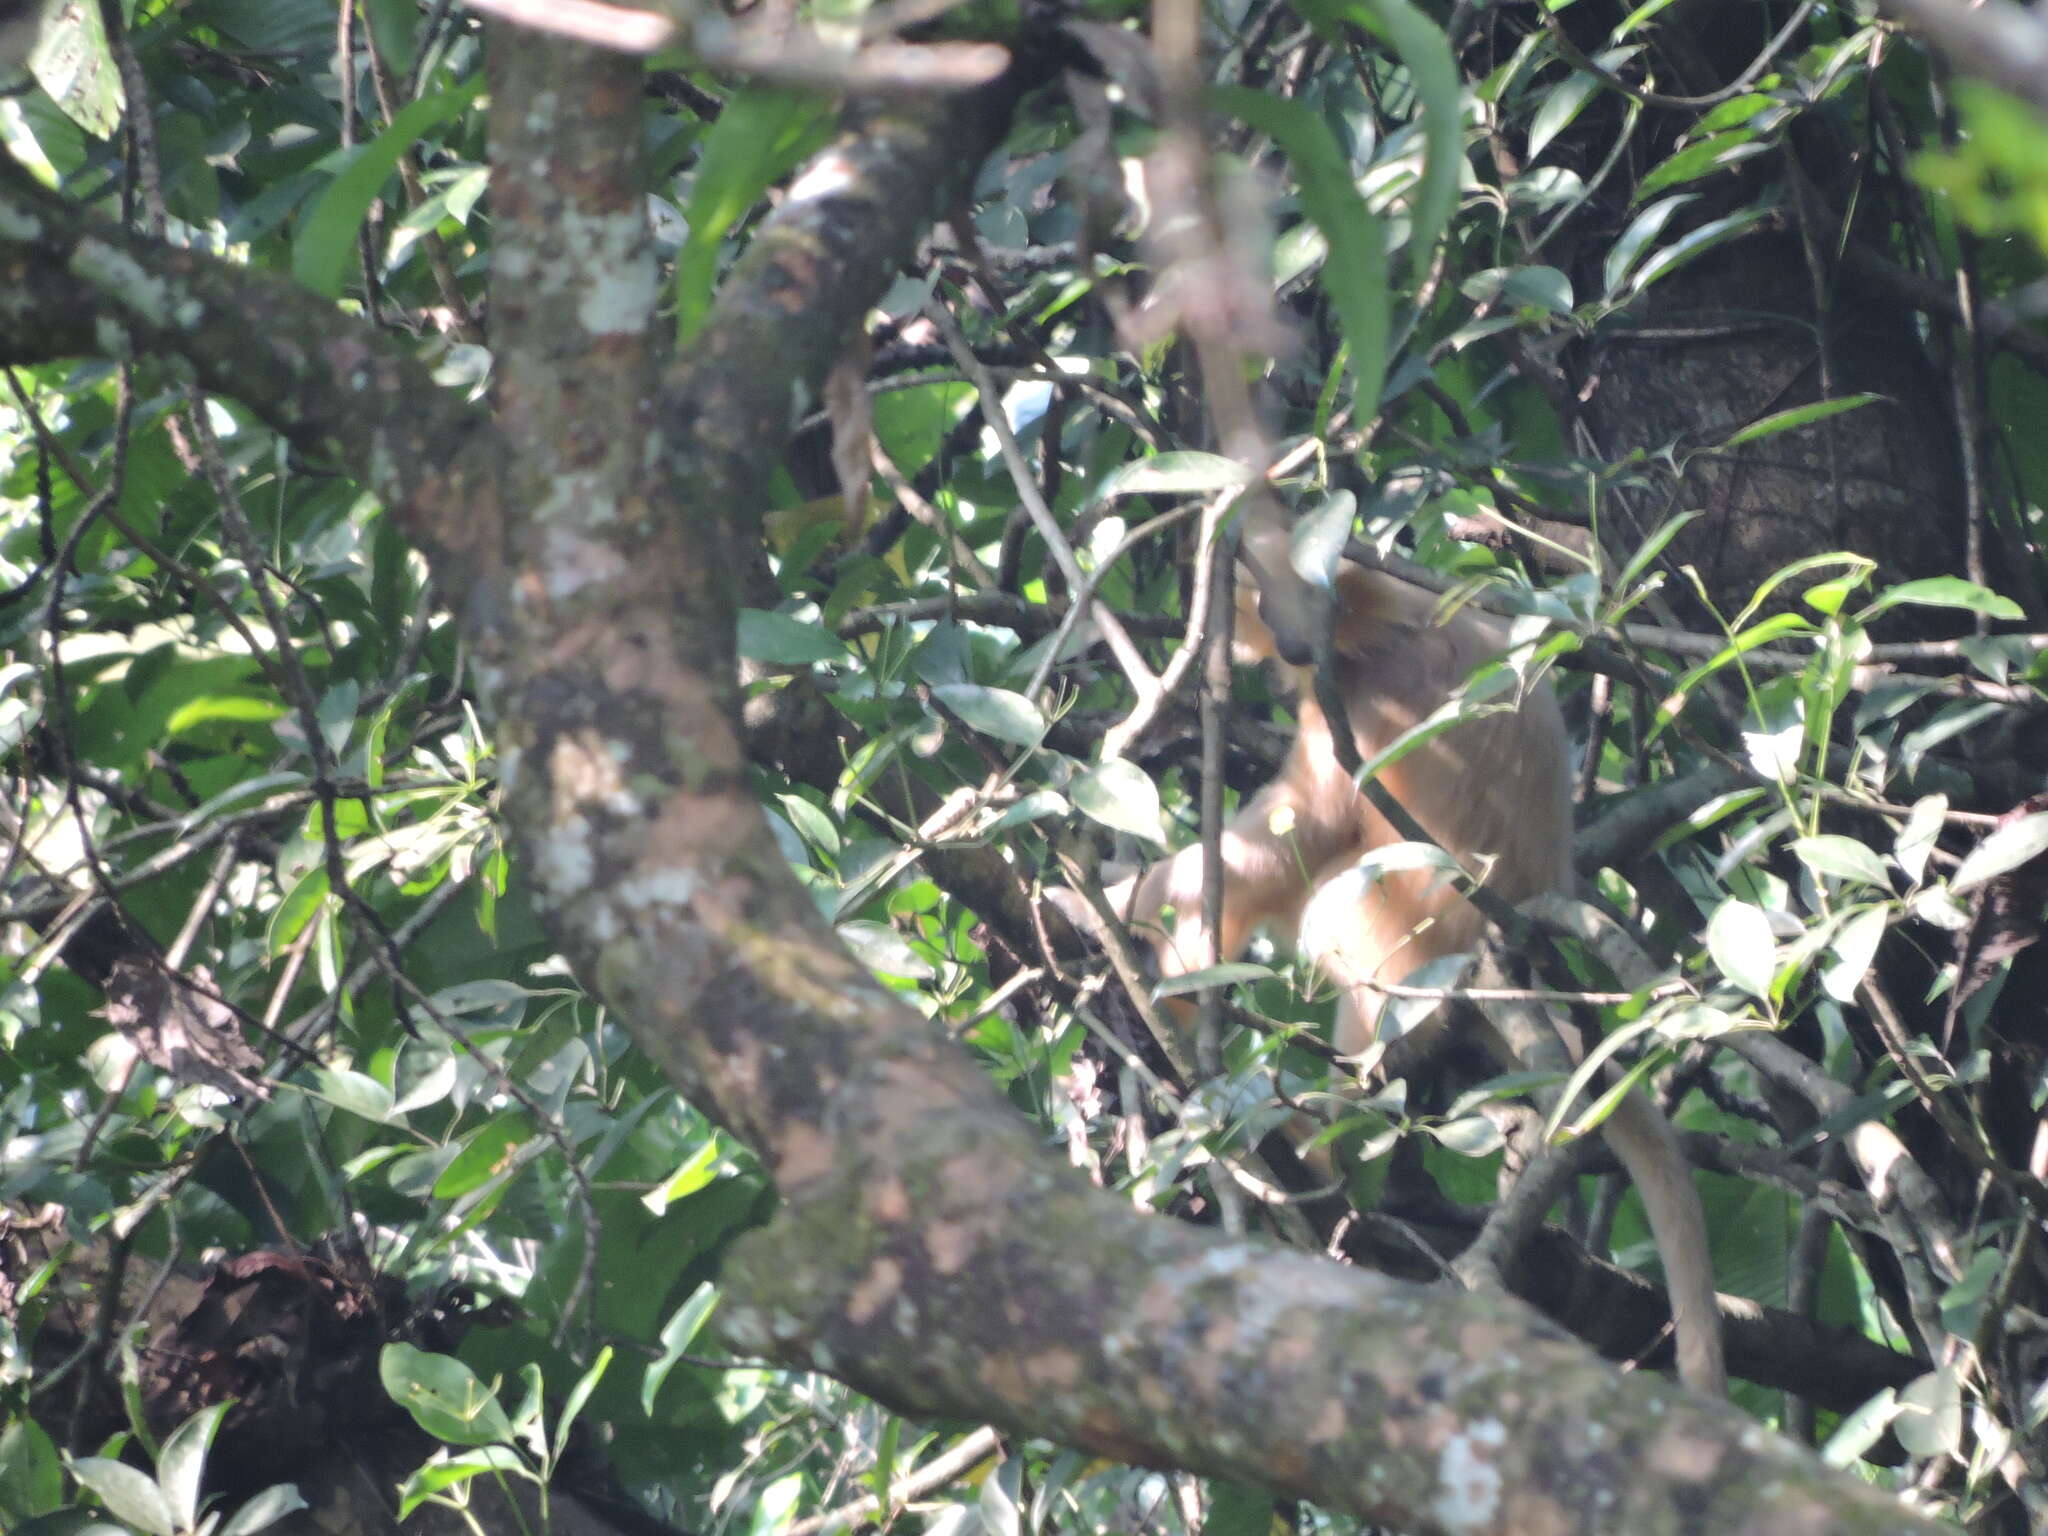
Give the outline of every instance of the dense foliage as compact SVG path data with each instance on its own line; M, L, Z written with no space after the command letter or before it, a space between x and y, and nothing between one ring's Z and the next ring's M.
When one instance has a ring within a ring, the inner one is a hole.
M1268 679L1198 719L1192 593L1260 459L1327 562L1345 542L1513 619L1519 647L1430 730L1540 676L1562 692L1580 749L1581 876L1643 939L1637 956L1572 951L1604 1051L1671 1105L1703 1180L1721 1289L1766 1309L1729 1324L1742 1408L1983 1529L2017 1529L2048 1500L2042 914L2041 507L2048 502L2048 128L1855 5L1231 3L1207 11L1207 162L1189 153L1171 69L1116 19L1031 21L1034 82L966 206L946 210L787 452L772 508L718 509L755 540L738 623L758 788L790 862L860 960L953 1034L1091 1177L1175 1218L1269 1231L1411 1279L1439 1279L1543 1133L1590 1130L1609 1102L1586 1071L1549 1127L1516 1097L1530 1086L1451 1049L1359 1073L1316 1046L1328 988L1268 949L1227 970L1230 1003L1194 1070L1159 1047L1137 999L1044 917L1036 892L1196 836L1204 750L1241 795L1278 761L1288 706ZM0 920L0 1526L96 1502L137 1531L192 1529L210 1419L163 1438L216 1400L113 1324L173 1273L219 1273L342 1296L389 1326L321 1336L362 1415L391 1391L448 1450L422 1495L554 1467L577 1420L644 1503L694 1529L782 1532L893 1508L929 1530L1264 1529L1264 1498L959 1426L904 1422L835 1384L730 1359L705 1329L723 1250L773 1199L749 1150L682 1101L557 957L494 815L500 763L454 614L354 465L111 335L103 357L48 360L15 336L0 411ZM132 0L65 10L0 119L13 164L107 217L305 284L415 348L451 392L490 390L492 213L477 19L415 0ZM650 58L644 104L647 199L678 348L688 348L725 271L834 121L829 93L749 80L673 51ZM1660 1359L1654 1256L1632 1197L1586 1138L1578 1187L1510 1267L1511 1286L1617 1358ZM1268 1133L1302 1109L1326 1121L1351 1187L1333 1198ZM275 1370L183 1334L230 1396L274 1392ZM1255 378L1244 412L1216 409L1218 363ZM789 18L827 49L858 17ZM1440 994L1392 1004L1412 1024Z

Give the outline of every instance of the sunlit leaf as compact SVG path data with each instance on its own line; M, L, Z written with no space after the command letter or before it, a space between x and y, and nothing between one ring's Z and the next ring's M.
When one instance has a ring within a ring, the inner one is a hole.
M1994 830L1962 862L1950 882L1951 889L1958 892L1966 891L2035 859L2048 849L2048 810L2030 813Z

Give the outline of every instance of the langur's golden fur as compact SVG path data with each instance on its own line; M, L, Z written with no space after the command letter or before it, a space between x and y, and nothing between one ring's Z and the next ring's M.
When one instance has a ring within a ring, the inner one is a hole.
M1297 733L1279 775L1231 818L1221 837L1223 921L1213 950L1203 917L1203 855L1192 846L1109 891L1111 906L1151 940L1161 975L1183 974L1236 956L1259 927L1297 944L1341 990L1334 1044L1349 1056L1370 1044L1384 997L1369 984L1396 982L1429 960L1471 949L1485 930L1482 915L1439 870L1399 870L1368 879L1354 871L1360 856L1401 839L1339 764L1329 721L1314 699L1311 669L1295 666ZM1567 733L1552 691L1542 683L1523 692L1516 707L1483 715L1429 740L1380 773L1379 780L1442 848L1509 903L1572 888L1572 822ZM1365 761L1446 702L1476 667L1505 648L1505 630L1488 615L1468 609L1439 624L1437 596L1379 570L1348 565L1337 579L1331 652L1360 758ZM1701 1207L1669 1124L1646 1098L1634 1092L1620 1104L1602 1128L1643 1195L1668 1276L1683 1379L1700 1391L1725 1392L1719 1327ZM1237 646L1251 659L1279 659L1273 631L1241 600ZM1492 1029L1488 1045L1517 1065ZM1160 919L1169 905L1177 916L1170 931Z

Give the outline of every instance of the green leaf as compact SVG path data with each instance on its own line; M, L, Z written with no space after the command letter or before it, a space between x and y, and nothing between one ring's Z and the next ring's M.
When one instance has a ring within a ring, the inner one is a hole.
M936 684L932 689L933 696L972 729L997 739L1028 747L1037 745L1049 727L1044 715L1029 699L1016 692L970 683Z
M418 98L395 114L389 126L370 142L359 149L329 184L301 226L293 245L292 270L297 281L329 299L341 293L343 276L356 253L356 235L371 206L393 174L401 156L416 145L434 127L468 107L484 89L485 77L480 73L458 86Z
M34 78L67 117L97 138L111 139L125 108L125 96L97 5L45 5L41 33L27 63Z
M1500 1125L1491 1117L1483 1115L1470 1115L1457 1119L1420 1127L1446 1148L1463 1156L1476 1158L1489 1156L1503 1147L1505 1137Z
M1823 834L1794 840L1790 845L1792 851L1816 874L1855 881L1882 888L1890 886L1884 862L1875 851L1854 839L1836 834Z
M209 722L269 723L287 714L288 708L275 696L211 694L189 701L171 712L165 723L165 735L175 737Z
M1626 596L1636 581L1677 535L1692 522L1705 514L1697 510L1674 515L1668 519L1644 542L1619 574L1613 584L1615 590Z
M856 958L869 969L880 975L913 980L930 980L937 974L930 962L923 958L901 934L886 924L862 920L840 922L835 929Z
M1360 409L1369 415L1376 412L1384 381L1388 340L1388 262L1383 225L1356 190L1348 164L1323 120L1307 107L1264 92L1241 87L1212 88L1212 102L1275 140L1295 169L1302 209L1321 231L1330 248L1318 277L1338 316L1348 346ZM1364 19L1363 7L1334 5L1330 0L1313 0L1310 9ZM1422 214L1418 206L1417 229L1421 232Z
M110 1458L88 1457L71 1459L71 1474L118 1519L148 1536L174 1536L177 1526L171 1506L154 1480L142 1471Z
M1729 241L1770 216L1771 209L1754 207L1709 221L1686 233L1648 258L1628 282L1629 295L1638 294L1666 275L1722 243Z
M1961 1382L1954 1369L1944 1366L1915 1379L1899 1392L1900 1411L1892 1427L1899 1442L1911 1456L1922 1457L1959 1454L1963 1419Z
M1727 169L1764 151L1769 144L1750 131L1740 128L1706 137L1679 150L1646 174L1635 188L1635 199L1640 200L1667 187L1694 180Z
M601 1348L589 1367L572 1387L561 1408L551 1445L552 1461L559 1463L567 1448L567 1440L580 1413L606 1372L614 1354L613 1347L607 1344Z
M218 1532L218 1536L254 1536L289 1514L309 1507L294 1483L272 1484L247 1500Z
M1066 797L1053 790L1037 790L1023 796L1009 806L989 825L988 832L993 835L1014 826L1051 817L1064 816L1071 807Z
M1843 1418L1821 1449L1821 1460L1838 1469L1847 1469L1856 1465L1866 1452L1882 1438L1900 1411L1894 1389L1888 1387L1879 1391Z
M1075 777L1067 790L1075 806L1094 821L1163 846L1166 840L1157 785L1142 769L1124 759L1115 759L1093 766Z
M197 1523L201 1490L207 1458L222 1419L232 1404L224 1400L197 1411L166 1438L158 1456L156 1470L158 1485L171 1507L178 1527L188 1531Z
M1944 826L1949 803L1946 794L1926 795L1914 803L1894 845L1893 857L1907 877L1916 884L1921 880L1928 859Z
M1166 495L1204 495L1248 484L1251 475L1239 461L1212 453L1188 450L1156 454L1122 463L1099 483L1091 499L1098 502L1133 494Z
M716 1306L718 1299L717 1289L708 1281L700 1284L687 1300L676 1309L662 1328L659 1337L662 1353L647 1369L643 1376L640 1397L643 1412L651 1418L659 1391L671 1371L691 1345Z
M738 615L737 650L741 657L774 665L797 666L848 659L849 654L844 644L822 624L760 609L743 608Z
M1439 239L1455 206L1463 163L1463 131L1460 76L1443 31L1409 0L1367 0L1344 8L1348 14L1391 44L1408 70L1421 107L1426 156L1422 182L1414 202L1408 256L1409 279L1419 283L1427 272ZM1312 0L1307 8L1312 14L1328 0Z
M675 283L677 340L684 345L694 338L708 312L723 243L768 188L822 143L831 121L831 104L823 94L756 86L729 99L703 138L686 213L688 235L676 256Z
M409 1413L425 1433L455 1446L482 1446L508 1443L512 1428L494 1394L460 1361L446 1355L429 1353L403 1343L386 1344L380 1355L380 1378L389 1396Z
M1959 892L1973 888L2032 860L2048 849L2048 812L2033 812L1993 831L1965 858L1950 882L1951 890Z
M1885 398L1875 393L1862 393L1854 395L1819 401L1769 414L1739 429L1722 442L1721 448L1732 448L1761 438L1796 429L1859 408Z
M1460 291L1476 301L1501 299L1517 310L1533 309L1556 315L1569 315L1573 307L1572 285L1565 273L1553 267L1538 265L1522 267L1486 269L1464 279Z
M1525 163L1533 164L1556 136L1576 118L1586 102L1601 83L1595 75L1575 69L1563 82L1548 89L1531 120L1527 132ZM1610 51L1625 56L1640 50L1628 49ZM1601 59L1604 67L1612 69L1613 64Z
M1706 934L1706 947L1718 970L1734 984L1758 999L1769 999L1774 970L1775 944L1768 918L1760 908L1732 897L1723 901L1710 918Z
M391 1092L378 1080L349 1069L321 1067L314 1070L314 1084L309 1090L313 1095L365 1119L381 1124L388 1119L393 1099Z
M1697 199L1698 193L1683 193L1658 200L1640 211L1615 241L1603 263L1603 279L1606 297L1612 298L1617 295L1637 259L1662 230L1679 208Z
M1884 591L1858 617L1863 620L1892 607L1910 605L1967 610L1998 619L2017 620L2024 617L2024 610L2012 600L1962 578L1943 576L1905 582Z
M513 1165L516 1152L528 1139L529 1126L523 1111L506 1111L494 1117L469 1135L462 1148L434 1182L431 1192L436 1199L452 1200L479 1189Z
M1207 967L1161 980L1152 990L1153 997L1162 998L1200 991L1212 987L1223 987L1245 982L1254 982L1272 979L1276 974L1270 967L1251 962L1236 961Z
M58 1509L63 1499L63 1467L54 1443L38 1423L24 1416L16 1416L0 1432L0 1525L11 1525Z
M1209 1493L1207 1514L1201 1525L1201 1536L1270 1536L1275 1529L1276 1515L1273 1495L1263 1488L1211 1479L1207 1485Z
M1890 925L1890 908L1879 903L1854 913L1837 931L1829 943L1836 960L1821 971L1821 984L1828 995L1840 1002L1853 1002L1864 979L1867 975L1877 947Z
M398 1517L401 1522L430 1497L488 1474L496 1475L513 1474L530 1478L533 1474L514 1445L496 1443L477 1447L423 1464L400 1485Z

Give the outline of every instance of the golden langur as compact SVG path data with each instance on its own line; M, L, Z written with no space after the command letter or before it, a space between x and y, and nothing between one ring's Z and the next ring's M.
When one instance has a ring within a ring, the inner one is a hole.
M1315 698L1312 667L1288 665L1296 696L1297 732L1279 774L1231 817L1221 835L1221 923L1213 949L1203 914L1204 858L1197 844L1110 889L1110 906L1151 942L1161 976L1184 974L1239 955L1254 932L1265 927L1308 957L1340 989L1334 1043L1346 1055L1359 1055L1371 1042L1385 997L1373 983L1396 983L1429 960L1472 949L1485 931L1485 919L1440 868L1359 871L1363 855L1403 840L1340 765L1329 720ZM1510 904L1571 888L1572 805L1567 733L1552 690L1538 682L1512 703L1435 735L1380 772L1377 779L1458 864ZM1361 762L1445 704L1478 666L1506 649L1504 625L1469 608L1439 623L1437 596L1379 569L1346 565L1335 582L1330 658ZM1720 1394L1726 1383L1702 1207L1668 1122L1642 1093L1630 1093L1602 1129L1643 1196L1671 1288L1680 1375L1696 1389ZM1246 659L1279 660L1302 653L1304 587L1274 559L1256 569L1264 622L1241 584L1236 647ZM1521 1065L1490 1026L1487 1045L1508 1069Z

